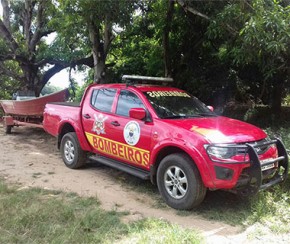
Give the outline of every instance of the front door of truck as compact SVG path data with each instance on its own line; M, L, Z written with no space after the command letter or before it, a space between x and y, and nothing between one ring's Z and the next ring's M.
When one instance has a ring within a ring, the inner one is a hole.
M129 117L129 110L132 108L145 108L141 100L134 92L125 89L120 91L116 105L115 116L109 125L111 129L109 130L110 136L117 144L117 156L121 159L125 159L125 161L134 166L142 167L149 170L149 164L151 144L151 140L152 122L146 122L143 120L134 119Z

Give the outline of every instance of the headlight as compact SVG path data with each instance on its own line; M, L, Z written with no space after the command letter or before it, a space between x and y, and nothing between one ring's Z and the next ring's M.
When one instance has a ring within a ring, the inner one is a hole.
M216 146L212 146L208 145L206 148L207 152L211 159L228 159L232 157L237 154L237 149L233 147Z

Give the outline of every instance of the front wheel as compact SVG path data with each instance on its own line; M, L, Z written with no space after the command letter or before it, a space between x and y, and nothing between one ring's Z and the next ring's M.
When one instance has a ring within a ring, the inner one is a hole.
M82 167L85 164L86 160L86 154L81 148L77 137L75 132L71 132L64 135L61 141L61 145L60 147L63 160L65 164L68 168L75 169Z
M161 162L158 168L157 175L157 183L160 193L167 204L172 207L176 209L183 210L189 210L197 206L202 202L204 198L206 193L206 189L202 181L198 170L196 166L192 160L186 155L181 153L177 153L166 156Z

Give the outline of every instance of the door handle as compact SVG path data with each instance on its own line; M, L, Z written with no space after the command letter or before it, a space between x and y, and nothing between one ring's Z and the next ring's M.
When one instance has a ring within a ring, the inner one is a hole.
M88 114L83 114L83 117L87 119L90 119L92 117Z
M111 124L115 126L119 126L121 125L117 122L119 121L112 121Z

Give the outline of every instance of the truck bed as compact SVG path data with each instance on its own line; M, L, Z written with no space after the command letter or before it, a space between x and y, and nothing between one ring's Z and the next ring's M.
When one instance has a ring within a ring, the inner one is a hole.
M44 128L46 131L54 136L57 136L59 132L58 129L62 127L62 123L66 121L70 121L70 123L72 123L76 125L81 125L81 107L79 103L71 102L53 102L55 103L50 103L46 104L44 112L44 117L43 124Z
M80 107L80 103L78 102L52 102L48 104L60 105L63 106L76 107Z

